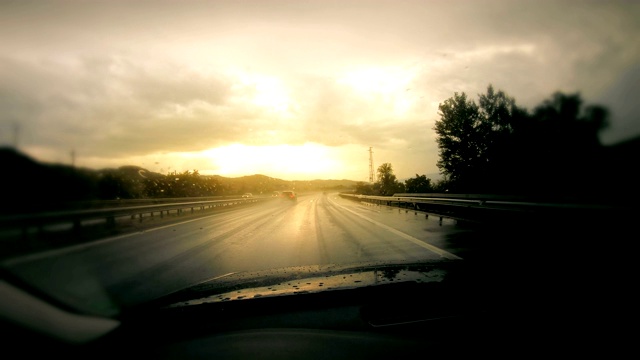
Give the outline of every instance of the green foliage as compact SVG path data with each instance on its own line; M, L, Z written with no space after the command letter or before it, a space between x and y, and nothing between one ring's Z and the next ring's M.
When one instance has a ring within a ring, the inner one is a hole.
M176 171L165 174L155 173L137 166L124 166L114 169L91 170L59 164L51 165L39 163L13 149L0 147L0 160L13 171L8 175L1 178L0 188L15 195L9 197L5 209L12 212L59 209L84 206L82 202L100 200L139 199L223 196L238 196L247 191L255 195L270 194L274 191L295 190L299 192L335 190L344 191L353 188L357 182L349 180L331 180L289 181L261 175L254 175L235 178L229 178L213 175L201 175L197 169L180 172Z
M479 94L479 104L467 99L466 94L454 93L453 97L444 101L439 107L440 119L436 121L434 128L436 132L440 158L437 165L447 179L447 188L453 192L482 193L538 193L547 192L560 193L586 191L596 185L589 173L589 169L602 162L602 148L597 134L608 125L608 110L600 106L583 106L580 95L556 93L536 107L530 115L527 110L517 106L515 100L501 91L495 91L490 84L485 94ZM539 176L546 172L548 176Z
M391 163L384 163L378 167L377 172L377 181L374 187L379 195L386 196L392 195L395 193L400 193L404 192L404 184L399 182L398 181L395 174L393 174L393 169Z
M405 193L426 193L433 192L433 188L431 183L431 179L426 177L426 175L420 175L416 174L415 178L412 178L405 180Z
M437 120L434 127L436 132L440 158L437 164L442 173L449 176L453 182L463 185L469 179L476 178L482 165L483 157L486 151L486 145L483 134L484 129L480 120L480 113L477 105L473 102L468 100L465 93L460 94L456 93L439 106L439 114L442 120Z
M355 194L368 195L374 195L378 193L374 190L374 189L372 184L370 184L362 182L358 182L355 187L354 192Z
M354 191L355 194L368 195L376 195L389 196L395 193L401 193L405 192L405 185L397 180L396 175L393 174L393 169L391 163L384 163L377 168L377 181L372 184L362 182L358 182L355 186Z
M450 185L450 181L445 178L446 179L440 179L436 181L435 182L432 186L432 191L435 193L445 193L449 192Z
M508 96L502 91L496 92L490 84L486 94L479 96L479 105L472 101L468 100L465 93L456 94L439 106L439 112L441 119L436 121L434 129L436 132L440 158L437 164L442 173L449 177L450 185L456 190L460 191L475 192L485 189L500 176L495 171L503 168L508 160L504 158L505 152L509 147L511 136L526 116L526 111L517 107L514 99Z

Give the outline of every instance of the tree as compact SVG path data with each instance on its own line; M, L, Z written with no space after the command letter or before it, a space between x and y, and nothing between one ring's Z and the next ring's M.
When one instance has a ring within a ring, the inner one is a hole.
M599 132L608 126L608 110L602 106L594 105L583 107L583 100L579 94L564 94L556 91L550 98L545 100L534 109L532 119L534 130L522 135L520 143L528 144L531 152L527 153L530 166L539 169L544 168L555 177L553 181L544 184L547 191L585 191L597 185L591 171L601 161L602 147L599 138Z
M376 183L378 191L380 195L387 196L392 195L397 192L404 192L404 184L398 182L397 178L393 173L392 165L389 163L384 163L377 168L377 174L378 174Z
M441 119L436 121L434 127L437 137L440 158L436 164L444 175L449 177L451 182L462 189L470 186L471 182L481 174L483 156L486 151L486 145L482 132L485 127L481 127L480 113L477 105L473 102L468 100L464 92L460 94L456 92L453 97L446 100L438 106Z
M355 186L355 192L356 194L367 195L372 195L375 193L372 184L370 184L362 182L358 182Z
M531 121L525 109L517 106L514 98L509 96L501 90L495 91L492 85L488 85L486 94L479 94L479 103L480 115L483 126L482 132L485 140L486 148L482 170L483 175L480 179L476 179L485 192L500 193L511 192L513 188L520 180L520 167L522 163L522 151L521 144L516 141L515 133L521 130L524 124Z
M435 182L432 186L433 192L438 193L445 193L449 192L450 185L449 184L449 180L445 178L435 181Z
M528 117L526 110L517 106L514 98L510 97L504 92L494 90L493 86L489 84L486 94L479 94L479 105L472 101L468 100L465 93L457 93L438 107L441 119L437 121L434 128L438 136L437 141L440 151L440 159L437 165L443 174L448 177L450 186L453 191L476 192L500 192L511 182L507 179L513 164L518 162L517 155L514 151L513 134L527 121Z
M535 108L532 114L516 105L515 99L506 95L503 91L496 91L489 84L486 94L479 94L479 105L467 99L465 93L456 93L439 106L440 120L436 121L434 128L436 132L440 158L437 164L441 172L446 178L447 188L452 192L515 193L561 193L586 189L595 186L594 177L589 175L588 169L602 160L602 148L597 134L608 125L608 110L600 106L588 106L583 109L579 94L563 94L558 92ZM545 174L554 180L541 179L540 174Z
M405 193L426 193L434 191L431 184L431 179L427 178L426 175L420 175L416 174L415 178L412 178L405 180Z

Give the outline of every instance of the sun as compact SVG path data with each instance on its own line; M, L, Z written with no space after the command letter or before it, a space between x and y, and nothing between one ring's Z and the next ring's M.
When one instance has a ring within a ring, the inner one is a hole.
M206 155L216 167L216 174L233 177L256 174L264 174L269 176L292 179L299 178L311 178L325 175L330 172L334 171L342 166L334 157L327 148L321 145L312 143L306 143L302 145L249 146L242 144L234 144L207 150Z

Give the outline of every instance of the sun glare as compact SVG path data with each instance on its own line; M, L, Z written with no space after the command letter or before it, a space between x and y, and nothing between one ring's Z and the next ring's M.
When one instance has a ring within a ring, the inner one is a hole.
M239 72L237 75L243 86L251 89L250 99L251 103L278 113L287 113L290 108L291 101L286 87L279 78L268 76L255 74L251 74Z
M251 146L240 144L235 144L208 150L205 153L216 169L215 174L232 177L256 174L264 174L269 176L289 179L302 178L324 177L328 173L334 172L342 166L339 162L331 156L326 148L317 144L308 143L303 145Z
M339 82L345 84L362 93L375 93L387 95L402 91L406 91L409 84L414 76L413 72L402 68L365 68L351 71L349 71L339 78Z
M349 71L343 74L338 80L339 83L347 85L362 97L376 101L389 107L389 111L399 115L406 113L412 105L414 96L410 89L410 85L415 75L415 71L403 68L381 68L366 68Z

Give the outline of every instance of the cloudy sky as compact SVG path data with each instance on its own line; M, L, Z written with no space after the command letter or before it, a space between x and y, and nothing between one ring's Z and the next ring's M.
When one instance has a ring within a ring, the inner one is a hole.
M438 154L433 126L438 117L438 104L460 91L475 99L490 84L516 98L517 103L531 109L556 91L579 92L586 101L610 107L612 127L602 134L603 143L612 143L640 134L638 95L640 80L640 1L371 1L367 0L133 1L0 1L0 146L10 145L39 160L95 168L135 165L163 173L198 169L201 174L215 174L232 177L259 174L290 180L317 179L369 180L369 147L373 148L374 167L388 161L400 179L422 174L437 174Z

